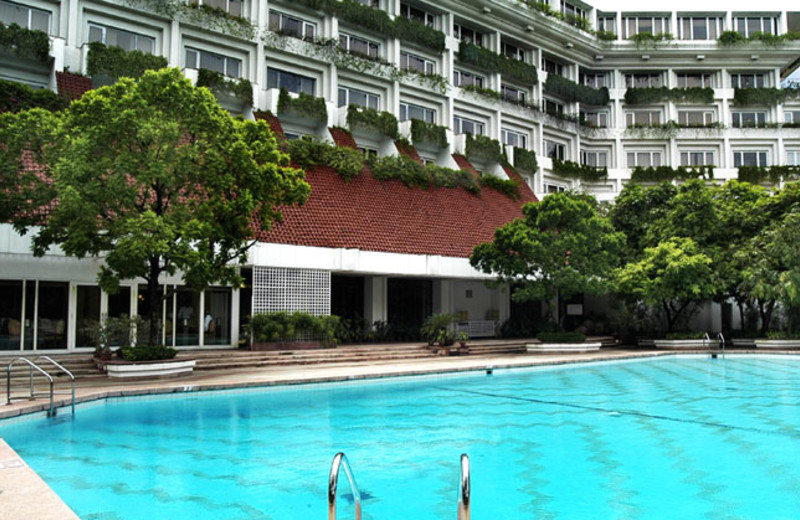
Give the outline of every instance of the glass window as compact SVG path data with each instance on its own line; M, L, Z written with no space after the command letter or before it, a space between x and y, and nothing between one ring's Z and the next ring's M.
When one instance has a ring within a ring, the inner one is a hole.
M453 81L455 86L470 86L483 87L484 83L484 78L480 76L470 73L462 71L456 69L454 72L454 77Z
M130 316L131 307L130 309L131 288L129 287L121 286L116 294L108 294L108 299L107 316L110 318L126 317Z
M791 150L787 152L787 160L785 164L793 166L800 166L800 150ZM0 329L0 336L2 333L2 329Z
M269 68L267 72L267 88L285 88L290 92L298 93L303 92L310 95L314 95L315 91L315 79L289 72L273 68Z
M747 166L751 166L764 167L769 166L768 159L768 152L764 151L733 151L734 159L734 167Z
M785 123L795 125L800 125L800 110L785 110L784 115Z
M608 128L608 112L604 111L598 111L596 112L581 112L582 120L587 124L594 127L599 128Z
M543 67L545 71L549 74L554 74L560 76L564 76L564 69L563 64L548 58L543 58Z
M204 305L205 315L203 319L203 345L227 345L231 343L232 318L231 304L232 298L232 291L228 288L209 288L204 291Z
M22 332L23 317L22 308L23 285L21 281L4 280L0 280L0 350L19 350Z
M731 75L732 88L761 88L766 87L765 74L761 73L736 73Z
M514 146L520 148L527 149L528 141L528 136L524 133L508 129L501 129L501 136L503 144L508 145Z
M627 162L629 168L638 167L654 167L661 166L661 151L642 151L638 152L627 152Z
M581 84L590 87L595 88L610 87L608 80L608 75L604 72L592 72L581 70L579 79Z
M340 45L343 49L351 53L375 59L380 56L380 48L379 44L362 38L343 33L340 33L339 39Z
M316 33L316 24L290 15L275 11L270 10L269 15L269 27L271 31L284 35L296 38L305 39L313 39Z
M111 27L107 27L99 24L89 24L89 42L98 41L109 46L118 46L129 52L135 50L152 54L155 46L155 39L151 37Z
M374 94L351 88L345 87L338 87L338 106L343 106L351 104L378 110L379 102L379 96Z
M669 22L669 17L665 16L626 16L622 18L622 23L624 31L623 37L627 39L639 34L649 33L654 35L666 33L670 33Z
M454 132L457 134L462 134L483 135L485 130L485 124L482 122L457 116L454 116Z
M734 19L735 30L746 37L750 37L755 33L759 32L769 34L776 34L777 23L777 19L773 17L749 16L736 16Z
M4 0L0 0L0 21L7 25L16 24L24 28L50 33L50 22L51 12L33 8L10 2Z
M598 15L597 22L597 29L600 31L604 31L614 33L616 33L616 17L612 15L611 16L605 15Z
M65 282L39 282L37 299L38 313L36 319L37 349L63 349L67 347L67 329L69 284ZM30 288L34 283L28 283ZM99 317L99 307L97 316Z
M456 39L479 46L483 46L483 35L479 32L473 29L464 26L460 24L454 23L453 28L453 35Z
M766 126L766 112L732 112L732 126L738 128L762 128Z
M705 88L714 87L712 80L712 74L704 73L677 73L677 87L682 88Z
M186 67L190 68L211 70L233 78L239 78L241 69L241 60L214 53L208 51L195 49L187 47L185 57Z
M565 105L562 103L547 99L542 100L543 111L548 114L558 116L565 115Z
M434 28L435 25L435 15L431 13L405 3L401 3L401 16Z
M505 41L501 41L501 53L507 57L513 59L520 61L525 61L525 50L520 47L516 45L511 44Z
M566 146L563 144L555 142L548 140L544 140L544 144L545 154L547 157L554 158L561 160L566 160Z
M425 107L409 103L401 102L400 105L400 121L405 121L413 119L416 119L424 121L428 123L435 123L436 117L436 111Z
M636 110L638 111L632 111L626 112L626 125L629 127L647 127L661 125L661 113L657 111Z
M89 334L87 332L87 328L98 323L101 318L100 313L100 302L101 292L99 287L95 286L77 286L75 345L77 347L98 346L92 342Z
M663 86L663 76L659 73L636 73L632 74L625 74L625 78L626 88L659 88Z
M608 151L584 150L580 151L581 164L588 166L599 168L604 168L608 167Z
M712 166L716 164L714 158L716 154L712 151L684 151L680 153L680 164L683 166Z
M205 5L215 9L219 9L228 13L233 16L243 16L243 6L244 2L241 0L190 0L190 3L198 5Z
M678 111L678 123L683 126L692 127L704 127L712 125L715 121L715 115L713 111L691 110L687 110L685 111Z
M435 74L436 70L435 66L435 62L422 57L405 52L401 52L400 58L401 70L409 70L424 74Z
M199 329L201 321L199 299L199 295L197 292L184 287L178 287L175 292L175 306L177 310L174 326L176 346L199 345ZM167 321L166 327L168 336L173 325L171 318L172 315L171 304L168 300Z
M517 104L524 104L526 100L526 93L521 89L516 88L505 85L502 85L501 90L501 95L504 100Z

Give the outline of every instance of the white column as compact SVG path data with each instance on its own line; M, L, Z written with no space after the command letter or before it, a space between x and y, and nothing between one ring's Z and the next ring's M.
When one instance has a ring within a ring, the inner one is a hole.
M388 278L384 276L365 277L364 311L366 320L369 325L377 321L386 321L388 317Z

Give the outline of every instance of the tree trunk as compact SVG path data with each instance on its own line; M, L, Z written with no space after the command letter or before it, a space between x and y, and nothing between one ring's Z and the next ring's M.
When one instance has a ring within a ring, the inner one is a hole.
M766 303L760 300L759 300L758 304L761 321L760 335L766 337L767 332L771 323L771 319L775 304L775 300L771 300Z
M148 300L150 308L148 340L148 345L153 346L160 344L161 314L161 308L162 296L159 292L159 285L158 280L160 272L160 257L150 258L150 272L147 286L148 288Z

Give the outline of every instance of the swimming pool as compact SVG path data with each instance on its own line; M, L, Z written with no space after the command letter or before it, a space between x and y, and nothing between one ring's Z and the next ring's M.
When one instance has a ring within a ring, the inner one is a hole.
M472 513L474 519L699 518L721 519L796 518L800 509L800 384L797 377L800 360L786 356L728 356L726 360L703 357L673 357L641 361L591 364L430 377L246 391L189 393L159 397L115 399L79 408L75 418L17 420L0 424L0 434L84 520L177 518L208 519L308 519L325 517L328 470L334 453L346 452L362 492L364 519L454 519L459 455L469 453L472 472ZM340 499L341 518L351 518L346 499ZM349 491L343 479L339 491Z

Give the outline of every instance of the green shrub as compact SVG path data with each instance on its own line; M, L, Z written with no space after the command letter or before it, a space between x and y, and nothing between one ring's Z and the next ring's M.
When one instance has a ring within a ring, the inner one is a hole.
M441 148L445 148L449 145L447 138L446 127L416 119L411 119L411 135L412 139L415 144L431 144Z
M586 340L586 336L579 332L541 332L537 335L537 339L543 343L582 343Z
M702 332L672 332L666 334L665 339L670 340L695 340L704 339L706 333Z
M395 36L404 41L417 44L438 53L442 53L445 49L445 34L442 32L415 21L409 19L402 16L397 16L394 20L393 28Z
M800 331L771 330L767 332L767 338L773 340L791 340L800 339Z
M316 138L304 138L288 141L288 152L293 161L305 169L318 165L329 165L341 177L348 183L355 177L360 174L364 164L364 156L357 150L345 147L339 147Z
M466 134L466 156L469 158L482 158L499 162L503 159L502 147L498 141L487 136Z
M214 95L224 94L228 94L232 95L249 106L253 105L253 91L251 82L245 78L237 79L224 76L222 73L201 68L198 72L198 77L196 86L208 88Z
M21 27L15 23L8 25L0 22L0 49L9 52L22 59L38 61L44 64L50 64L53 59L50 55L50 43L48 35L41 31L35 30L31 30Z
M669 166L661 166L657 167L635 167L631 175L631 182L662 182L676 180L686 180L698 178L703 178L709 180L713 179L713 166L699 166L687 168L681 165L677 168L673 168Z
M434 187L458 188L462 188L471 193L475 194L479 193L481 188L477 178L473 173L465 170L455 170L437 165L432 163L425 166L432 183Z
M520 196L520 190L518 185L514 180L508 179L502 179L496 175L488 174L484 174L480 176L480 181L482 185L493 189L507 196L513 200L517 200Z
M304 117L315 121L326 122L328 115L325 100L321 98L317 98L304 92L299 93L297 97L292 97L285 88L281 88L280 91L277 109L279 114L292 114Z
M538 165L535 151L516 147L514 147L514 167L518 170L532 175L538 173Z
M734 90L734 105L739 106L749 106L753 105L768 106L774 106L783 102L787 95L787 90L775 88L738 88Z
M767 167L747 166L738 167L738 180L742 182L747 182L753 184L762 184L767 183L775 185L784 180L797 180L800 176L800 166L776 166Z
M555 74L549 74L544 86L545 91L569 102L578 102L589 105L598 106L603 106L609 104L609 94L608 89L604 87L599 89L577 84L573 81Z
M51 111L56 111L65 108L69 105L69 101L48 89L35 89L25 84L10 81L0 80L0 112L15 112L35 108L42 108Z
M599 168L587 165L583 165L572 161L563 161L553 157L553 173L561 177L566 178L579 179L585 182L596 182L605 180L608 175L607 167Z
M419 332L423 339L427 341L430 346L436 343L442 346L452 345L455 340L455 335L450 328L456 319L456 315L452 314L439 313L430 315L425 319Z
M291 313L283 311L281 312L256 314L250 318L250 332L254 342L276 342L283 343L296 341L309 340L319 341L325 345L335 344L335 336L339 321L339 316L326 315L318 316L302 312Z
M127 361L135 362L164 360L173 359L177 354L177 350L171 347L165 346L138 346L126 347L122 348L118 351L121 358Z
M594 32L597 39L603 41L608 42L617 41L617 34L610 31L598 30Z
M347 124L351 130L358 128L364 129L369 131L376 132L392 139L397 139L398 135L398 123L397 119L393 114L384 111L380 112L374 109L352 105L348 105L347 116Z
M165 57L149 54L136 50L127 52L120 47L107 46L99 42L90 42L87 57L87 75L94 77L99 76L105 81L113 82L120 77L140 78L146 70L157 70L167 66L168 62Z
M633 41L637 49L648 49L646 48L654 49L658 48L661 44L665 44L674 40L674 36L670 33L661 33L653 34L645 32L636 34L630 37L629 40Z
M474 175L464 170L455 170L433 164L424 165L405 155L397 155L370 159L369 163L373 176L379 180L400 180L405 186L426 189L431 187L462 188L472 193L480 192L480 187Z
M459 46L458 60L485 72L492 73L500 72L504 79L515 81L527 85L534 85L538 83L538 76L536 67L515 59L509 58L468 42L462 41Z
M661 87L657 88L627 88L625 95L625 103L628 105L640 105L657 104L662 102L671 101L678 103L689 103L712 104L714 99L714 88L708 88L693 87L687 88L676 88Z
M504 99L501 93L495 90L475 85L468 85L460 87L462 91L476 94L490 99L496 101L503 101Z
M717 41L718 45L722 47L729 47L743 44L747 42L747 38L743 35L738 32L739 31L730 30L728 31L724 31L718 36Z

